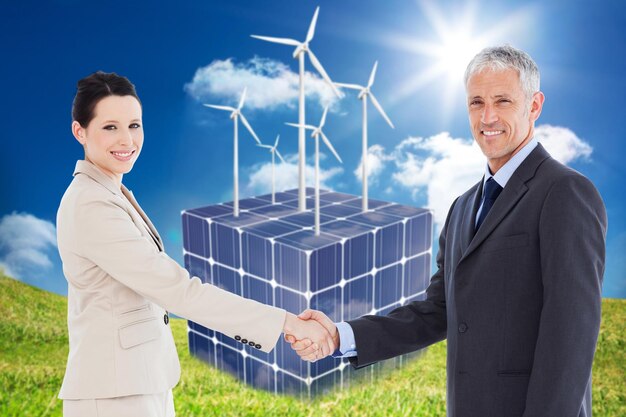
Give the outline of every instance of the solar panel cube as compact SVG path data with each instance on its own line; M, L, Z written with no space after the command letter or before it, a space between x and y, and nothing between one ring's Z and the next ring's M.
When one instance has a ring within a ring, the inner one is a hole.
M404 243L404 229L403 218L391 215L378 211L361 213L349 218L351 221L371 226L374 226L378 228L375 234L376 241L375 248L375 266L380 269L384 266L400 261L403 255Z
M245 375L245 382L253 387L270 391L275 391L276 373L271 365L266 362L260 361L250 357L245 357L245 366L246 370Z
M217 343L215 348L216 352L216 365L218 369L225 371L235 376L240 380L245 381L245 361L243 356L239 350L227 346L221 343Z
M402 297L402 293L403 287L402 283L403 277L403 266L399 263L398 263L378 271L375 276L374 285L375 290L374 305L375 309L382 309L399 301Z
M217 365L216 364L215 355L215 345L210 340L205 337L197 337L197 335L192 332L188 332L188 337L190 349L190 353L195 356L199 359L213 366Z
M296 314L308 308L320 310L336 322L350 320L365 314L384 314L410 301L424 299L430 276L432 229L432 213L427 210L376 200L368 200L369 212L361 212L362 198L349 194L320 190L320 236L314 234L313 188L307 188L307 211L298 211L298 189L276 193L276 204L270 194L240 200L240 215L234 218L232 202L187 210L182 213L184 262L191 275L239 295L282 308ZM377 372L403 364L402 358L357 371L348 366L346 358L329 357L311 364L301 361L282 337L269 355L191 321L188 328L190 352L206 362L230 373L252 386L273 392L294 395L302 398L323 394L336 387L349 386L353 381L371 381Z

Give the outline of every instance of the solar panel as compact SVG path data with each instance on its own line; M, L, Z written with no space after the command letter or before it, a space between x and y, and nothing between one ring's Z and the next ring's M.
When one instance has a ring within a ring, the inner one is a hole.
M320 190L320 211L321 235L314 235L314 188L307 188L307 211L298 212L297 190L290 190L276 194L276 204L271 204L271 194L240 200L241 216L233 217L232 202L186 210L182 212L184 263L191 275L239 295L282 308L296 314L307 308L321 310L334 321L350 320L365 314L384 314L410 301L424 299L430 276L432 233L432 213L428 210L377 200L368 200L370 211L361 212L362 198L349 194ZM190 321L188 327L190 352L207 363L234 375L252 386L274 392L309 397L362 380L370 380L371 373L401 364L403 359L397 358L367 370L353 371L345 359L330 357L312 364L304 363L281 338L273 351L267 354Z

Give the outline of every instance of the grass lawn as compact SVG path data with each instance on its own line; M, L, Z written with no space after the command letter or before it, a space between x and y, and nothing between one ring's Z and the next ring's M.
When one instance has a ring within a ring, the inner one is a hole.
M445 416L445 343L439 343L400 369L391 372L371 383L360 384L308 401L268 393L250 388L229 375L209 367L189 355L186 334L186 320L174 319L171 323L182 367L182 377L174 392L177 414L181 417L202 416L275 416L279 415L302 416ZM0 341L0 416L61 416L62 402L56 398L62 381L68 349L66 322L66 299L0 275L0 329L2 337ZM593 416L626 416L626 337L623 330L626 319L626 300L604 299L602 325L593 370Z

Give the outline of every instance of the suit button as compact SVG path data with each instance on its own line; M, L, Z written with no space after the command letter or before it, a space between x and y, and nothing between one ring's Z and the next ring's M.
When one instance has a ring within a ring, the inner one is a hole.
M250 342L249 340L248 345L253 347L257 344L255 342L251 341Z
M241 339L241 343L246 344L248 343L248 340L246 339Z
M465 333L468 329L468 327L466 323L461 323L458 327L459 334L460 333Z
M254 347L257 349L261 349L263 347L259 344L256 344Z
M241 336L237 335L234 337L236 341L240 341L241 340Z
M169 322L169 317L167 313L166 313L163 318L164 320L165 325L167 325Z

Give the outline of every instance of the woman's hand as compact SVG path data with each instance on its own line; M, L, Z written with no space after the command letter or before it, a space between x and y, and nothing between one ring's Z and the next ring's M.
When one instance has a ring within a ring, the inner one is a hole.
M315 320L303 320L291 313L287 313L283 331L285 334L285 338L290 344L297 340L301 342L302 346L308 348L311 353L307 359L312 361L323 358L331 354L334 350L333 348L335 344L331 335L325 327Z

